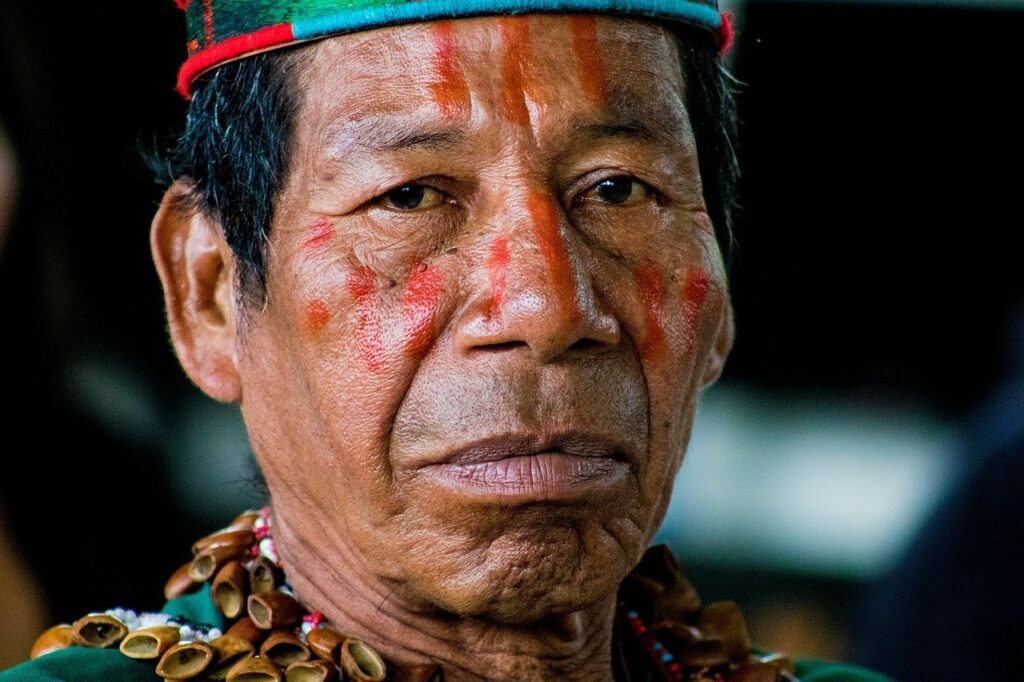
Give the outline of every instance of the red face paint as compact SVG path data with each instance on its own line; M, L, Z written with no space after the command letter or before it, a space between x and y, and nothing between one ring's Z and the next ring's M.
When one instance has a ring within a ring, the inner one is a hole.
M470 107L470 95L468 87L459 64L457 46L452 21L443 21L436 24L433 31L436 55L435 57L438 81L430 85L434 99L446 119L461 118Z
M497 238L493 244L487 262L491 293L491 298L489 308L489 317L493 318L498 315L504 301L506 285L506 271L511 258L506 238Z
M357 331L359 335L361 356L371 371L380 371L385 366L385 353L383 343L382 316L373 295L376 289L376 276L370 268L365 266L355 269L348 275L346 286L356 306L357 318Z
M317 334L325 327L330 318L330 313L325 302L321 299L315 299L308 302L306 306L305 317L305 328L312 334Z
M528 18L523 16L500 18L501 37L504 48L502 71L502 92L504 115L512 123L525 126L530 125L530 118L525 99L526 83L526 69L529 52L529 27Z
M542 256L546 266L549 278L549 289L555 298L574 318L580 314L576 298L576 286L571 264L564 240L561 233L558 206L552 198L540 193L531 193L527 200L527 208L532 221Z
M634 275L643 309L645 322L644 335L639 344L639 350L642 357L656 359L663 354L665 347L664 312L664 277L662 272L654 263L648 262L638 269Z
M411 356L418 357L424 354L433 342L434 324L440 299L443 292L443 274L437 269L420 264L410 278L402 298L402 309L405 320L406 344L406 353Z
M597 17L590 15L578 15L569 18L573 39L573 49L576 61L581 86L584 92L591 101L599 104L605 102L607 89L607 69L599 48L598 39L598 28Z
M693 345L698 326L700 315L709 292L709 276L701 267L694 267L687 272L682 289L683 308L687 321L687 328L685 340L688 346Z
M325 251L334 237L335 231L333 224L326 218L319 218L310 225L306 239L303 244L303 249L307 259L314 257Z

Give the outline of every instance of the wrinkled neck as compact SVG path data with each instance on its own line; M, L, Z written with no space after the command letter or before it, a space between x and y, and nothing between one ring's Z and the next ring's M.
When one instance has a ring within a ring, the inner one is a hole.
M402 668L415 665L438 664L443 668L445 681L476 680L573 680L604 681L613 679L612 638L616 601L615 594L583 610L530 623L503 624L451 614L424 604L412 604L400 596L396 585L371 574L351 552L343 548L322 549L316 538L307 538L279 517L275 517L274 536L276 549L298 599L309 609L322 612L336 630L370 644L388 661Z

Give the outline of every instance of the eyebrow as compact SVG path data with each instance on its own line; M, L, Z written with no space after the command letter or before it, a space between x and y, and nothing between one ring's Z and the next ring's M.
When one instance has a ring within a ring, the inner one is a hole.
M465 143L468 137L466 131L457 127L430 125L411 126L405 125L404 117L390 116L373 116L357 121L350 121L329 126L323 137L331 159L348 159L353 152L382 153L420 149L439 150L451 150Z
M582 144L608 138L622 138L636 140L642 142L655 142L669 144L678 144L684 140L685 128L681 127L678 119L670 112L661 107L652 106L635 92L626 88L615 88L609 93L607 114L596 118L589 115L573 121L570 127L572 144Z

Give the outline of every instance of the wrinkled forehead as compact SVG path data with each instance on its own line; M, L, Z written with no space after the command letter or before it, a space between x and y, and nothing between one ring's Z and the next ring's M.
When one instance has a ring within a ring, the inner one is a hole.
M300 124L320 134L342 125L358 137L361 131L379 134L388 117L433 116L461 123L467 128L483 120L539 125L567 124L582 114L605 112L643 121L646 125L680 133L687 126L680 58L672 32L658 23L638 19L590 15L524 15L513 17L487 17L418 23L332 37L310 46L300 77ZM525 105L521 115L509 109Z

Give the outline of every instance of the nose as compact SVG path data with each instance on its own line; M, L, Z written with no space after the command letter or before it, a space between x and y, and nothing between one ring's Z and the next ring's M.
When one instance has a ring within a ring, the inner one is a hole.
M616 317L609 313L595 292L592 276L585 267L582 249L586 248L574 234L557 200L545 193L533 192L519 205L509 207L489 248L489 254L482 266L487 275L479 279L486 283L474 300L458 328L456 342L462 352L527 349L540 364L547 364L570 352L597 351L616 346L620 338L620 327Z

